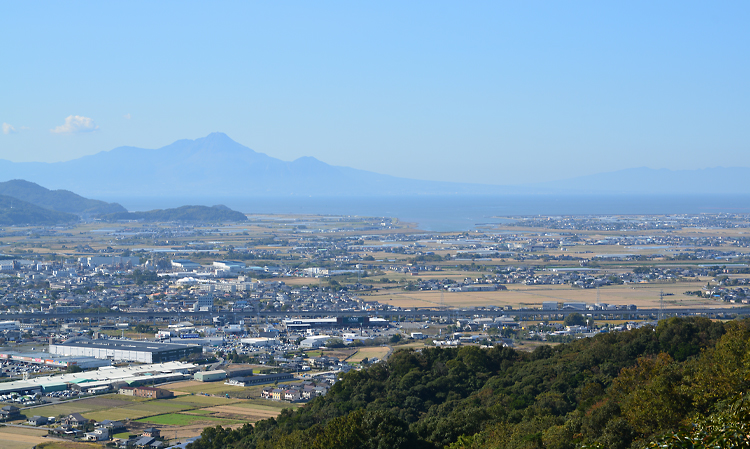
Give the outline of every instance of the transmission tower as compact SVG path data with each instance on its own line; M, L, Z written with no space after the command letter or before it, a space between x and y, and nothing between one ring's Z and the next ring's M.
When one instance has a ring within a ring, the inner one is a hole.
M659 320L665 319L664 318L664 302L663 297L664 299L664 293L662 289L660 292L660 305Z

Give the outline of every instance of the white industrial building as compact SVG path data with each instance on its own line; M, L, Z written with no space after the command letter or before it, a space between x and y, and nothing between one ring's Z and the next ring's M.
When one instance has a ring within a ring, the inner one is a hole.
M321 335L317 336L311 336L306 338L300 343L300 347L304 348L313 349L319 348L325 346L326 342L334 337L327 335Z
M202 354L203 349L201 345L189 344L164 343L124 340L93 340L82 337L78 337L59 344L49 344L49 353L58 355L71 356L94 357L100 359L107 359L117 361L126 361L146 363L158 363L179 360L192 354Z
M140 264L140 258L132 256L92 256L90 257L83 257L79 258L79 263L85 266L91 267L108 266L118 265L119 264L136 266Z
M174 259L176 260L171 260L171 264L173 268L180 269L188 272L202 268L201 265L190 260L186 259Z
M20 322L18 321L0 321L0 331L9 330L20 330Z
M252 346L261 347L277 346L280 345L280 341L275 338L241 338L241 343Z
M237 261L214 261L213 266L216 270L220 270L234 273L236 272L240 272L244 271L246 267L245 263Z

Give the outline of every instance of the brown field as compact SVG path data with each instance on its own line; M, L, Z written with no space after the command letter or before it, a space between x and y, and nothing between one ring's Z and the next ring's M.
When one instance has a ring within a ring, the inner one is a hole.
M443 304L447 307L456 308L484 306L541 307L543 301L575 301L591 303L597 302L597 289L579 289L564 285L525 286L527 285L507 285L508 291L478 292L444 292L442 298ZM728 307L729 305L710 300L684 295L684 292L698 290L705 285L702 281L693 282L634 284L629 284L618 286L609 286L598 289L599 302L622 305L636 304L639 308L659 308L660 291L673 294L664 297L665 307ZM409 291L397 290L373 295L371 298L385 304L406 308L434 308L441 306L441 291Z
M213 416L225 418L238 419L246 420L248 422L254 422L263 419L275 417L279 415L280 409L272 407L256 406L251 407L243 406L219 406L203 409L211 412Z
M375 357L382 360L389 352L390 348L386 346L387 347L365 347L361 348L353 355L345 360L348 362L359 363L365 358L371 359Z
M48 441L36 446L37 449L100 449L103 447L101 445L96 443L76 442L67 441L59 440L54 441Z
M343 360L347 359L356 353L357 351L356 349L342 348L335 349L328 349L321 351L321 356L331 357L335 357L339 359L339 360Z
M0 446L4 449L30 449L48 440L42 437L47 434L47 431L41 429L10 427L5 426L0 428Z

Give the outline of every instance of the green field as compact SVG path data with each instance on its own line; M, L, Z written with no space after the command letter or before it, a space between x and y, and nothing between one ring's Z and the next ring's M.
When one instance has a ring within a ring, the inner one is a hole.
M76 412L89 419L100 421L107 419L118 420L131 420L156 424L182 426L198 423L229 425L242 422L232 418L231 409L223 410L209 408L235 406L242 407L237 410L249 410L249 417L271 417L290 405L257 399L261 387L244 388L240 387L231 387L221 384L190 383L180 385L180 391L185 391L185 387L214 387L233 388L252 395L253 399L228 398L217 396L207 396L196 394L185 394L169 399L148 400L111 394L25 410L26 415L60 416ZM228 413L230 418L211 416L217 413Z
M240 421L234 420L217 418L206 416L172 413L148 417L146 418L138 419L137 422L146 422L156 424L178 426L185 426L201 422L205 422L209 421L216 425L220 424L225 425L233 424Z

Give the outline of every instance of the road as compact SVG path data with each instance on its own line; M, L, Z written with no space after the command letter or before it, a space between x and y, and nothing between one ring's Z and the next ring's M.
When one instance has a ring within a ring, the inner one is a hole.
M435 318L461 318L511 316L527 319L552 313L563 318L571 313L577 313L601 315L619 315L656 316L663 312L664 316L715 315L733 315L746 316L750 315L750 307L744 307L712 308L666 308L662 311L658 308L632 310L610 310L602 311L580 310L562 310L550 311L537 309L533 310L490 310L456 309L440 310L418 309L399 311L380 311L376 313L365 311L324 311L290 312L260 311L236 312L225 311L211 312L181 312L180 317L209 321L215 316L231 316L238 319L269 318L304 318L374 316L394 320L399 320L424 317ZM118 318L147 321L159 318L174 318L176 312L112 312L95 315L87 315L67 313L59 314L8 314L5 319L22 320L58 319L73 320L91 319Z

